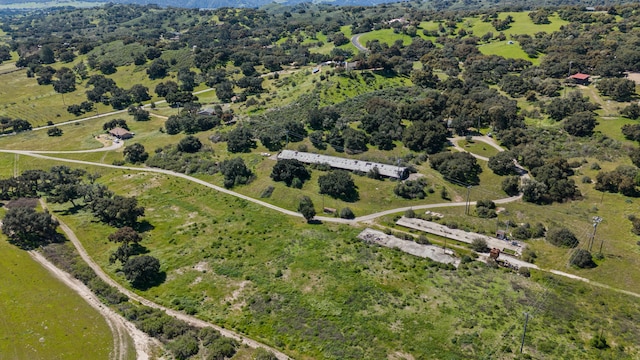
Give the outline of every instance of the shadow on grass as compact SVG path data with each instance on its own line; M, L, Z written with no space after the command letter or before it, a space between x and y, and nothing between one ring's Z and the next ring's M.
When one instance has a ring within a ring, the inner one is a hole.
M30 234L24 237L9 237L8 242L13 245L23 250L33 250L50 244L57 243L62 243L66 241L66 238L61 234L57 233L49 237L45 238Z
M159 286L161 284L166 281L167 276L166 272L162 271L157 274L157 275L143 283L137 282L132 284L136 289L144 291L149 289L153 287Z
M156 228L150 223L146 220L142 220L136 224L134 228L138 233L142 233L150 231Z

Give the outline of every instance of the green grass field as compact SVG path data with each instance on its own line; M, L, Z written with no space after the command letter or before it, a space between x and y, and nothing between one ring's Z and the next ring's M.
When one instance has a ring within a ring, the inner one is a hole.
M496 155L498 151L493 147L483 142L477 141L471 141L463 140L459 142L459 146L463 147L466 150L474 154L486 157L490 157Z
M78 359L82 358L107 359L113 347L112 334L107 324L100 314L88 305L81 297L57 280L38 264L25 252L7 243L6 239L3 235L0 241L0 250L3 255L0 259L0 276L2 284L0 291L0 350L0 359Z
M367 42L377 40L381 43L384 43L388 45L393 45L394 42L398 40L402 40L403 44L407 45L411 43L411 37L405 34L398 33L394 33L394 29L382 29L380 30L375 30L364 34L359 38L362 45L366 47Z
M490 43L479 45L478 48L482 54L487 55L497 55L506 58L523 59L531 62L535 65L539 65L542 57L534 58L530 58L522 49L517 41L507 41L495 41Z
M500 12L498 19L504 19L508 16L512 17L514 21L509 29L502 31L508 38L510 35L521 34L534 35L539 32L545 32L550 33L559 30L561 26L569 24L568 22L563 20L556 14L549 16L550 24L534 24L527 12ZM492 32L495 36L499 33L491 24L490 22L482 22L479 17L464 18L462 29L472 30L474 35L480 37L488 32Z

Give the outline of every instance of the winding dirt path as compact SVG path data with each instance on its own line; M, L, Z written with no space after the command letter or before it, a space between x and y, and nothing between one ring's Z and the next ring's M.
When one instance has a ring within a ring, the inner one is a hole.
M57 219L60 227L76 248L82 259L91 267L98 277L130 298L144 305L161 310L173 317L186 322L197 327L210 327L220 332L223 336L232 338L252 348L263 348L274 353L279 360L290 360L290 358L285 354L264 344L232 331L169 308L164 307L130 291L108 276L96 262L90 257L73 231L61 220ZM142 359L139 355L138 359Z
M162 347L159 341L149 336L135 327L136 326L107 306L103 304L100 300L88 287L68 273L58 268L50 262L41 254L36 251L29 251L29 255L51 273L55 277L82 297L88 304L99 312L105 319L113 334L114 340L114 348L110 356L111 360L127 360L131 351L135 350L137 360L147 360L151 359L152 349ZM130 349L130 339L133 339L134 349Z

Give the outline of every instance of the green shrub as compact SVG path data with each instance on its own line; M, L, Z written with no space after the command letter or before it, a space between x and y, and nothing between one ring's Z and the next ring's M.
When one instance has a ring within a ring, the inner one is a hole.
M597 266L593 260L591 253L587 250L583 249L578 249L572 256L570 261L571 265L574 265L580 268L593 268Z
M474 251L479 252L487 252L489 249L486 240L481 238L474 238L472 242L471 247Z
M601 350L609 348L609 346L607 343L606 339L602 333L596 335L590 340L589 344L593 347Z
M353 219L355 218L355 214L353 212L349 207L346 207L340 210L340 218L347 219Z
M531 276L530 269L527 267L520 267L518 270L518 274L519 274L525 277L529 277Z
M562 227L563 228L553 228L548 231L546 238L550 243L556 246L563 247L575 247L580 243L576 237L571 231L566 228Z
M176 360L185 360L198 353L198 343L193 333L187 333L177 338L173 341L167 344L167 348L172 352Z

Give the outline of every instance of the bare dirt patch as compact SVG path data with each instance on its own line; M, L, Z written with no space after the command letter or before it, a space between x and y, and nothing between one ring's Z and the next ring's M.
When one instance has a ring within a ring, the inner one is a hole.
M244 280L237 284L238 288L233 291L231 295L222 300L224 301L222 302L227 302L233 304L230 309L236 310L240 309L245 305L245 301L237 301L239 300L242 293L246 287L246 286L250 284L250 281L249 281Z
M202 261L193 266L193 268L194 270L202 272L205 272L210 270L210 267L207 261Z
M640 84L640 73L638 72L627 72L626 75L628 79L633 81L637 84Z

